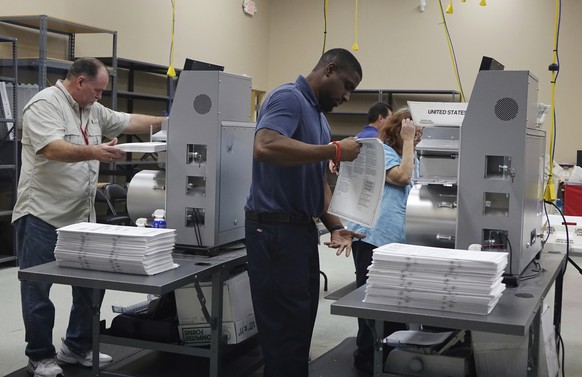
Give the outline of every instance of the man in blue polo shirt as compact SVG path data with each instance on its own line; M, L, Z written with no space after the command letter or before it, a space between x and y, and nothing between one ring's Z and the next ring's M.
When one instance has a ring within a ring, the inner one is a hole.
M332 194L326 179L327 160L352 161L359 155L360 146L353 137L330 143L331 132L324 114L346 101L362 79L362 69L356 58L346 49L332 49L323 54L314 69L305 77L300 75L295 82L282 85L268 95L259 112L254 142L252 184L246 206L246 242L252 299L265 363L264 377L308 377L308 357L319 298L319 278L318 233L313 219L318 216L330 232L330 241L325 245L337 249L337 254L350 255L352 238L360 239L362 236L344 228L338 218L326 212Z
M382 102L376 102L369 108L368 113L368 125L363 126L362 131L355 136L358 138L372 138L377 137L379 129L386 125L388 118L392 113L393 109L388 103Z

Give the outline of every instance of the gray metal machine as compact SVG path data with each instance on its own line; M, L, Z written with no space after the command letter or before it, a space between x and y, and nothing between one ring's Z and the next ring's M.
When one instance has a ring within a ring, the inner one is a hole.
M421 159L421 185L417 185L410 194L407 206L407 238L410 243L466 249L472 244L480 244L483 250L509 251L509 262L505 272L508 279L516 279L541 250L541 242L538 238L543 222L543 198L544 186L543 177L545 158L545 132L536 121L538 101L538 80L527 71L480 71L460 131L460 146L457 153L455 149L456 130L443 128L427 129L418 148ZM455 176L456 154L458 154L458 177Z
M255 124L250 122L251 78L218 71L182 71L180 77L168 122L165 158L165 171L142 171L133 178L128 189L128 209L133 220L134 215L149 217L155 208L165 208L167 227L176 229L176 246L214 255L220 246L244 239L244 205L251 181L252 152ZM165 203L159 203L161 197L165 197Z
M483 250L509 251L509 263L506 270L506 275L517 277L542 249L540 235L543 222L543 198L544 188L543 175L545 163L545 131L537 129L538 81L529 71L481 71L477 78L461 131L461 140L459 170L458 212L456 238L456 248L465 248L474 243L482 244Z

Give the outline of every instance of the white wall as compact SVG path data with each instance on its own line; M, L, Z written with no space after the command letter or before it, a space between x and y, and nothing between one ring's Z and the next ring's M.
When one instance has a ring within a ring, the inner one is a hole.
M253 78L253 87L265 90L267 86L269 32L270 22L268 0L255 0L258 10L253 18L242 13L242 1L222 0L175 0L176 7L175 26L175 47L174 62L176 69L183 66L185 57L223 65L226 71L239 74L247 74ZM172 2L168 0L49 0L30 0L22 1L0 0L1 15L44 15L118 32L118 56L125 58L166 65L169 64L172 16ZM111 56L111 38L107 35L77 35L77 56ZM33 36L19 42L19 48L30 56L38 45L36 33L25 32ZM66 45L55 42L51 50L52 56L66 54ZM0 35L14 32L14 28L0 25Z
M294 80L298 74L308 74L322 52L324 27L323 10L324 0L255 0L259 12L252 18L242 13L242 0L176 0L175 65L181 68L186 57L224 65L227 71L252 76L255 89L269 90L281 83ZM427 0L426 11L420 13L417 0L359 0L358 51L354 52L362 64L365 75L359 89L458 89L445 37L438 0ZM482 55L493 56L509 69L531 71L539 80L539 101L550 103L550 75L547 69L552 60L555 2L547 0L488 0L486 7L478 6L478 0L454 1L454 13L446 17L456 54L465 96L469 99ZM2 15L42 14L102 28L118 31L118 53L121 57L161 64L169 64L171 16L171 0L50 0L32 0L22 1L0 0ZM582 74L578 68L582 55L577 40L582 33L582 1L564 0L560 38L560 56L561 68L556 95L558 123L556 160L560 162L575 162L577 149L582 149L577 122L577 90L582 84ZM354 41L354 22L355 0L329 0L326 48L341 47L350 49ZM99 36L92 38L79 37L78 55L94 56L110 54L110 38ZM29 57L35 52L36 34L29 31L19 34L19 49ZM64 55L65 43L56 37L50 44L50 51ZM0 25L0 36L15 29ZM445 8L449 1L442 0Z
M418 10L419 0L360 0L358 14L358 51L354 53L363 66L364 78L358 89L388 88L393 89L458 89L453 70L437 0L427 0L426 10L422 13ZM547 69L552 60L555 2L536 0L488 0L485 7L478 6L478 0L469 0L463 3L458 0L453 0L454 14L445 16L456 54L465 95L469 99L482 55L492 56L505 65L506 69L529 70L539 79L539 101L550 103L550 75ZM318 59L323 41L323 1L303 0L271 0L271 38L269 81L270 87L294 79L297 73L307 74ZM558 122L556 160L560 162L575 162L577 149L582 149L582 137L572 137L582 134L577 128L576 96L578 87L582 84L582 74L578 68L582 55L577 40L582 33L582 1L563 1L562 21L560 37L560 59L562 68L559 76L556 103ZM327 48L340 47L351 49L354 40L354 1L342 0L330 0L327 27ZM443 8L448 4L448 0L443 0Z

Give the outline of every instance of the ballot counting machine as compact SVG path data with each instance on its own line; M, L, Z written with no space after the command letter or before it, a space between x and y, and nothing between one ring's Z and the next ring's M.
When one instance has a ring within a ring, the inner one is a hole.
M505 272L506 281L512 284L518 284L519 276L543 248L540 237L543 220L543 207L545 150L546 136L537 119L538 81L529 71L480 71L478 76L461 126L427 127L417 148L420 161L420 180L411 191L408 199L406 219L407 239L409 243L432 246L465 249L474 244L481 245L482 250L505 251L509 253L509 262Z
M176 246L182 249L213 255L220 251L221 247L244 239L244 207L251 181L252 153L255 123L250 122L251 78L219 71L185 71L181 72L168 121L163 130L152 137L152 141L166 141L165 152L159 152L159 170L145 170L136 174L128 184L128 211L133 222L140 218L150 218L155 209L165 209L167 227L176 229Z

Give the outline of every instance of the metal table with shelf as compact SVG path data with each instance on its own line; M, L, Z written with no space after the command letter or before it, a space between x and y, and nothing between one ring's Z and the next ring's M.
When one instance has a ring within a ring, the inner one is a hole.
M561 273L564 269L567 260L565 254L547 252L542 254L540 262L544 272L536 277L522 282L518 287L506 288L496 306L489 315L475 315L452 312L372 304L363 302L365 295L365 285L357 289L331 305L331 314L370 319L375 320L375 330L377 334L383 334L384 326L384 321L407 323L414 323L445 328L529 337L527 376L538 376L538 353L540 344L541 310L543 301L553 284L556 283L556 298L561 297L558 293L563 277ZM383 373L382 349L376 349L374 356L374 377L389 376ZM554 303L554 323L558 329L561 311L561 302Z
M222 376L221 369L222 350L223 346L220 337L222 330L223 283L226 278L228 272L246 264L246 249L224 252L212 257L174 253L174 262L180 264L178 268L151 276L135 275L60 267L54 262L20 270L17 277L21 280L47 282L51 283L92 288L96 289L93 298L95 302L99 302L99 289L111 290L162 295L189 284L205 279L211 278L212 284L211 327L210 348L192 347L104 335L100 334L100 305L93 307L93 367L92 372L93 376L110 376L117 375L99 369L97 360L100 343L104 343L181 354L205 357L209 359L210 367L210 377ZM255 360L253 365L249 366L249 370L253 370L262 365L262 360Z

